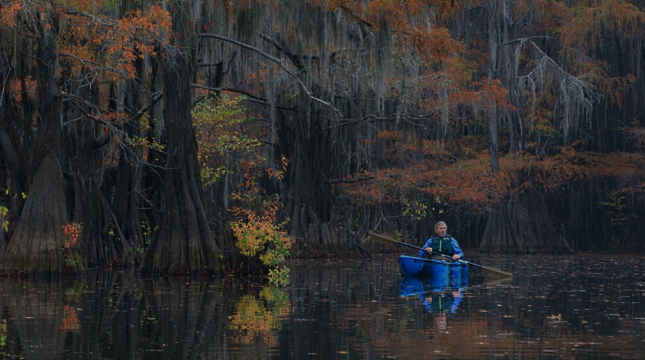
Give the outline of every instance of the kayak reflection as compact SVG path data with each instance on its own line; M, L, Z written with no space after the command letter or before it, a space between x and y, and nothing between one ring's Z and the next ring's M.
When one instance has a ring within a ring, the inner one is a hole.
M438 314L454 314L462 300L464 292L468 287L468 267L445 267L439 268L430 275L421 277L413 276L405 276L400 279L400 297L417 296L424 305L428 312Z

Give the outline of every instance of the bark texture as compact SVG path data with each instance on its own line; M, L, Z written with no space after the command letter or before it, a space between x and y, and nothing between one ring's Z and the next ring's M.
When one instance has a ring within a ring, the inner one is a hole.
M70 249L63 250L65 246L65 238L62 227L67 221L61 170L57 160L52 154L48 154L38 168L32 186L32 190L29 194L15 232L0 254L0 273L9 275L54 276L74 271L84 271L84 266L83 260L76 250ZM66 258L76 261L76 266L70 268L66 264Z
M516 254L545 253L572 253L572 249L567 240L557 232L546 205L543 194L532 192L528 192L515 199L495 204L489 216L479 250L488 253L512 253Z
M173 32L178 42L176 52L169 47L161 66L164 86L164 108L163 113L166 160L160 187L160 229L153 238L142 262L141 271L155 273L166 273L178 275L221 274L223 269L212 231L209 226L202 199L200 169L197 159L197 145L192 124L191 110L192 104L192 89L191 84L195 77L196 65L195 52L196 36L194 26L196 13L200 3L171 2L177 9L173 14L174 25Z
M75 248L65 249L65 238L62 227L68 221L60 159L61 155L61 96L59 88L58 49L58 22L53 9L48 7L41 14L41 21L37 23L39 34L36 56L37 82L37 97L39 101L38 116L31 124L31 130L34 134L30 159L36 165L33 177L24 207L17 222L15 232L0 254L0 273L17 275L21 274L43 276L54 276L67 272L84 271L85 267L82 258Z

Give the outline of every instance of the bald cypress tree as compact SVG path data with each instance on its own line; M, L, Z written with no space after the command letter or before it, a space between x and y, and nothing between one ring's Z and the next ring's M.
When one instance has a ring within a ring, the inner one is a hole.
M223 269L212 231L209 226L202 198L200 168L197 159L197 145L192 125L191 110L193 98L192 84L195 78L196 71L197 29L200 25L199 11L202 5L202 1L170 1L166 5L172 16L173 25L170 44L166 45L165 52L158 65L163 83L163 142L165 146L164 170L159 179L160 217L160 228L152 239L141 266L142 271L154 273L166 273L179 275L220 274Z

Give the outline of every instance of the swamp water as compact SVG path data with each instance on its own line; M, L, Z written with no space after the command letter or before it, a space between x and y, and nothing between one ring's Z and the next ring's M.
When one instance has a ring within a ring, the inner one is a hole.
M133 273L95 273L83 280L0 282L0 359L416 359L429 358L483 359L645 359L645 257L593 255L557 256L540 255L516 257L484 256L467 259L483 265L501 267L515 271L512 279L496 279L473 267L465 274L450 273L443 277L409 278L399 276L395 254L390 254L371 260L300 260L291 262L291 285L283 289L257 284L244 279L228 279L224 281L193 281L143 278Z

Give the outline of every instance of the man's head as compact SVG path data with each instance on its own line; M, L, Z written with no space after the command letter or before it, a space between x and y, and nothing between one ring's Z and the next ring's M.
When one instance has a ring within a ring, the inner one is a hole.
M441 237L446 235L447 231L447 226L445 222L441 221L440 221L435 224L435 233L439 236Z
M435 319L435 324L438 330L446 330L447 328L447 319L446 314L440 313L436 314L435 313L434 321Z

